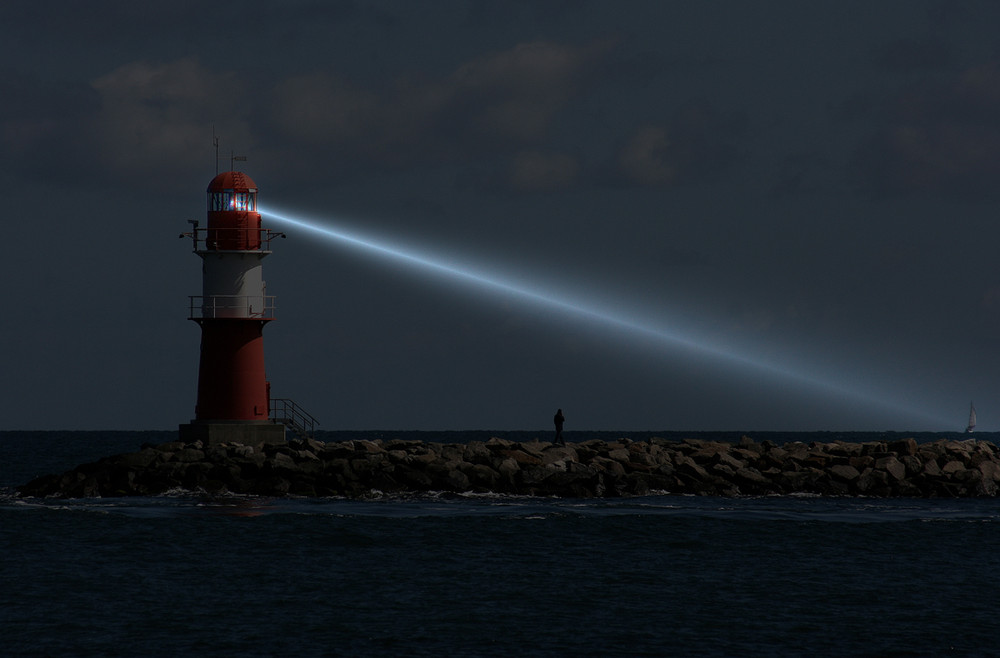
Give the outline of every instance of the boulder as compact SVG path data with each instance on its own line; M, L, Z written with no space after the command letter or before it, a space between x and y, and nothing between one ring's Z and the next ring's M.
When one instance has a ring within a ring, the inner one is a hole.
M120 465L133 470L138 470L145 469L158 460L161 454L159 451L151 448L145 448L138 452L121 455L117 462Z
M966 470L965 467L964 461L955 459L952 459L943 465L940 470L943 475L953 475L958 472Z
M740 483L752 485L756 487L767 487L771 485L771 480L760 473L757 469L747 467L736 470L735 476Z
M917 454L918 448L918 444L914 438L907 438L901 440L890 442L887 446L888 451L893 452L900 456L912 456Z
M733 469L734 472L747 466L747 462L737 458L729 453L722 453L717 456L717 464L721 464Z
M444 481L443 479L446 488L451 491L468 491L470 486L469 478L466 474L458 470L450 470L445 474Z
M929 459L924 462L921 473L931 479L941 477L942 471L934 459Z
M688 476L700 481L707 481L711 479L708 472L691 458L681 457L679 462L677 463L676 472L680 475Z
M1000 463L993 461L983 461L978 464L976 468L982 473L984 479L996 482L1000 481Z
M924 464L919 458L913 455L906 455L899 457L899 461L904 465L907 477L912 477L918 475L923 472Z
M620 463L627 464L631 461L631 453L627 448L619 447L607 451L607 457Z
M906 466L894 456L889 456L876 459L875 464L875 468L886 472L897 481L905 479L906 473Z
M833 477L844 481L851 482L860 477L860 472L854 466L847 464L839 464L830 467L830 473Z
M543 450L542 459L542 464L551 464L557 462L578 461L578 457L576 451L570 446L552 445Z
M67 497L153 495L179 488L215 493L229 492L273 496L285 495L366 497L376 493L431 490L496 492L562 496L619 496L669 492L705 495L726 495L810 492L828 495L909 496L997 496L1000 479L1000 451L992 443L974 440L918 444L912 439L861 444L792 442L779 447L742 438L738 444L691 439L675 442L658 439L636 442L624 438L610 442L596 440L562 446L538 441L519 443L494 438L465 445L415 441L349 441L326 444L312 439L258 447L235 444L167 443L81 465L60 475L42 476L17 489L18 495Z
M522 466L529 465L540 465L544 462L540 456L532 455L523 450L517 449L501 451L501 454Z
M205 459L205 453L199 449L191 447L187 447L174 453L172 458L176 461L187 463L200 462Z

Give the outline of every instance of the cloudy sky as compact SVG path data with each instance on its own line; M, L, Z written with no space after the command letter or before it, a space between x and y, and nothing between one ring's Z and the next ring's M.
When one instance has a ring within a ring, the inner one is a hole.
M200 329L187 318L187 296L200 294L200 261L177 235L205 213L205 188L217 170L212 131L219 137L222 170L234 153L259 187L262 206L450 268L453 273L396 259L275 220L264 222L288 233L263 266L279 319L264 330L271 393L297 400L329 429L547 429L558 406L571 429L784 430L958 430L975 401L982 430L1000 430L1000 35L1000 6L983 0L697 2L565 0L134 2L6 1L0 7L0 170L5 232L2 396L6 429L170 429L194 416Z

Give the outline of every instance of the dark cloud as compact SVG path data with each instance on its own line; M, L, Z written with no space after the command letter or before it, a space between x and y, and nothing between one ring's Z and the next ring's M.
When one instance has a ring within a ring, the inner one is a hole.
M991 62L965 69L944 79L918 83L907 87L890 99L877 131L859 155L857 168L862 188L873 194L927 194L995 196L998 191L995 182L1000 174L1000 64Z
M196 384L198 328L186 320L186 295L199 292L199 264L175 235L203 212L205 186L214 174L212 135L220 136L222 168L232 153L250 156L245 166L261 187L261 201L514 282L525 291L565 297L623 321L602 322L509 290L471 286L292 230L267 262L268 291L279 296L280 321L268 327L268 373L276 389L297 398L333 428L533 427L561 403L583 427L823 429L948 426L919 412L961 419L970 398L997 398L999 278L994 262L996 179L1000 172L1000 92L993 3L969 1L713 3L450 0L435 3L296 0L158 4L14 0L0 4L0 173L22 245L6 256L19 281L7 302L24 314L3 329L12 372L30 372L30 387L11 380L2 392L12 407L55 426L168 428L188 418ZM707 357L673 334L855 391L849 405L825 389L732 359ZM622 324L649 321L662 335L630 333ZM51 381L59 404L39 393ZM902 410L876 401L915 401Z
M225 117L227 123L219 128L246 150L254 147L250 126L240 110L247 92L246 82L232 72L209 70L192 57L160 65L140 61L127 64L93 81L92 86L101 97L101 109L91 125L96 155L101 163L115 171L145 175L151 172L177 171L189 166L191 154L203 148L206 143L206 127L214 123L214 117Z
M536 0L483 0L471 4L468 15L469 23L480 28L500 23L517 22L526 22L540 29L548 28L585 10L588 5L592 4L592 0L547 0L540 2Z
M516 189L528 191L544 191L556 189L563 189L571 186L576 182L580 168L580 162L571 155L555 152L525 151L515 155L512 162L509 180L512 187Z
M87 133L100 108L99 94L87 84L65 83L36 78L8 70L0 74L0 126L0 150L7 170L29 177L50 176L68 166L77 167L89 157L89 148L78 137Z
M567 187L576 179L580 163L549 145L553 123L593 80L600 60L612 46L608 41L579 46L536 40L472 59L441 78L402 77L381 86L359 83L331 69L291 75L264 88L242 70L209 66L193 56L165 62L138 60L121 65L75 88L39 87L13 75L5 82L16 102L4 108L5 141L11 152L22 156L33 151L47 151L70 130L81 147L71 160L74 167L104 170L146 179L188 167L191 153L204 150L214 128L228 147L259 154L270 152L303 166L320 157L335 171L386 166L405 167L495 161L511 187L526 190ZM76 121L68 121L66 106L75 108Z
M834 166L827 155L821 152L791 153L782 159L774 174L774 181L770 189L770 198L777 199L791 195L809 195L819 193L827 193L835 189L842 189L843 177Z
M435 79L402 78L387 88L377 89L352 83L334 72L318 72L294 77L279 84L273 96L275 127L300 147L334 149L343 157L395 165L469 160L485 154L517 152L522 147L543 144L555 119L585 84L595 63L609 47L603 43L580 46L538 41L517 45L505 51L487 54L465 63L447 77Z
M717 178L738 159L740 148L739 141L745 124L738 114L724 115L708 105L697 102L683 107L664 123L644 125L634 132L618 154L617 166L622 180L641 185L673 185L684 182Z
M927 36L918 38L907 38L895 40L880 47L875 54L876 63L880 66L893 71L916 71L940 68L951 65L955 57L955 49L948 43L936 37Z
M161 186L157 178L190 169L191 153L203 152L211 140L213 125L229 138L229 143L252 149L255 143L251 126L241 110L247 89L243 80L230 71L210 71L192 57L163 64L135 61L121 66L89 82L66 86L38 85L22 76L1 81L16 101L6 105L0 116L3 146L11 157L7 168L25 175L49 175L68 170L84 181L99 175L114 175L157 190Z

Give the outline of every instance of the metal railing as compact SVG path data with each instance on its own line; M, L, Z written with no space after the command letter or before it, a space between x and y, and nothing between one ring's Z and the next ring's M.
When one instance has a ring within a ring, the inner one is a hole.
M189 296L189 319L242 318L265 319L275 319L275 302L276 296L254 295L212 295L210 296Z
M193 242L193 249L196 253L223 251L256 251L270 253L270 244L273 239L278 237L285 238L285 234L281 232L263 228L211 228L195 226L191 231L182 233L179 237L190 237Z
M270 419L275 422L283 424L305 439L311 437L319 421L290 399L272 398L270 402Z

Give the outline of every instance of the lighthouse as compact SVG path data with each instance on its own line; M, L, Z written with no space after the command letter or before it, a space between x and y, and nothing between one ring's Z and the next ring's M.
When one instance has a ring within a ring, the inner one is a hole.
M191 219L192 230L181 235L192 239L195 253L202 261L202 294L190 297L189 316L201 329L200 357L195 415L190 423L180 425L180 440L187 441L201 440L205 445L232 442L250 445L285 442L285 419L272 417L269 383L266 379L262 330L274 317L274 297L266 294L262 263L269 253L272 239L282 234L263 228L257 206L257 184L244 172L228 171L216 175L208 185L207 226Z

